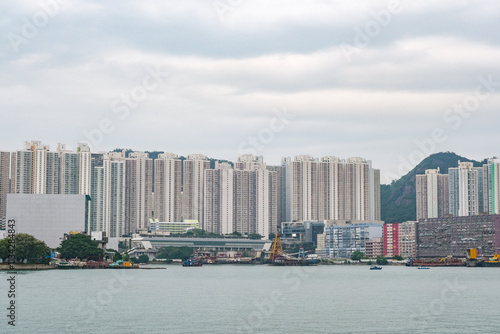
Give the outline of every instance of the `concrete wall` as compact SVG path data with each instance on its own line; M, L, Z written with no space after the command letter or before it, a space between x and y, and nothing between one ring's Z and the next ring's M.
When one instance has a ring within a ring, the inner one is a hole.
M72 231L85 232L85 195L57 195L35 194L7 194L7 219L16 219L16 234L21 233L26 233L32 235L38 239L44 241L51 248L59 247L64 234Z

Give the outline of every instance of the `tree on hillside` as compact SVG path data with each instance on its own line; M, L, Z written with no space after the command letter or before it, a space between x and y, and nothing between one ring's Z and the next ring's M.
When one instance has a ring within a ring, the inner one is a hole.
M61 246L58 250L60 253L62 258L70 259L71 258L87 259L90 258L98 258L103 256L103 250L98 247L98 242L91 240L90 236L82 234L74 234L76 235L71 235L68 239L61 242Z
M47 261L46 257L50 255L50 250L48 246L42 241L37 239L33 236L28 234L20 233L15 235L14 239L15 249L15 254L16 262L24 262L25 260L29 263L38 263ZM5 261L9 256L9 238L5 238L0 241L0 257Z

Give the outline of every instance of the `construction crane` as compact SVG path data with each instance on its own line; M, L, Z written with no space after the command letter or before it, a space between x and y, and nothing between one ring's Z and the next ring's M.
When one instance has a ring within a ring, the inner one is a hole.
M282 246L279 234L280 233L276 233L275 236L273 243L271 247L271 252L269 258L269 259L272 263L276 258L276 257L284 255Z

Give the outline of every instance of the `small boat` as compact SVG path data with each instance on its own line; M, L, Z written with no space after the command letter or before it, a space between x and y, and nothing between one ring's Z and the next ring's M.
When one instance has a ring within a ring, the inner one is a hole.
M202 262L194 262L194 261L190 259L186 261L181 265L184 267L200 267L202 266Z
M430 267L420 266L419 265L418 269L430 269Z
M382 267L375 266L371 266L370 269L371 270L382 270Z

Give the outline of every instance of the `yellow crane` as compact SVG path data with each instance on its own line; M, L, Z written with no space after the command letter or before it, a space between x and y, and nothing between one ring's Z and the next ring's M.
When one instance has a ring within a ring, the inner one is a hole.
M278 256L283 256L283 251L281 242L280 238L279 233L276 233L275 236L273 243L271 247L271 252L269 258L269 259L272 263L276 258Z

